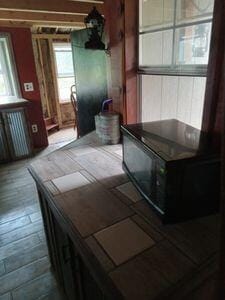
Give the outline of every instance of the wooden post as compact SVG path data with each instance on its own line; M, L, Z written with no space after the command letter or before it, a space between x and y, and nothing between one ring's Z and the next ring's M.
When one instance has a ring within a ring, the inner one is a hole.
M225 59L224 59L222 67L222 71L220 83L219 98L221 102L220 106L222 111L221 113L222 117L221 119L222 135L222 145L221 166L221 237L220 258L220 295L220 300L225 299ZM223 54L225 57L225 44Z
M219 266L219 295L218 299L223 300L225 299L225 21L225 2L220 0L215 0L214 8L211 43L208 68L205 97L205 102L203 114L202 130L211 133L214 141L218 145L222 144L221 159L221 206L220 210L221 216L221 238Z
M56 99L55 100L57 112L59 126L62 127L62 119L60 107L59 101L58 86L56 74L56 66L55 62L54 51L53 46L52 39L48 39L48 42L50 54L50 59L52 72L53 80L54 91Z
M125 55L125 82L126 88L125 99L126 107L125 105L126 111L126 119L127 123L134 123L138 121L140 115L140 111L138 99L138 86L137 82L138 56L138 1L134 0L125 1Z
M113 1L107 0L104 3L105 7L106 27L109 38L109 46L110 54L108 70L109 74L109 97L112 97L113 101L113 109L118 112L123 116L123 123L136 123L138 116L137 85L137 46L138 14L138 1L134 0L124 1L126 0L117 0Z
M202 126L202 130L206 132L212 133L212 135L217 137L217 145L220 140L220 136L222 128L222 119L221 108L222 100L219 95L220 91L221 79L223 70L222 68L224 59L225 47L224 49L225 37L225 6L224 1L219 0L215 0L213 17L212 32L211 42L206 84L205 99L203 114Z
M42 106L45 113L45 108L47 112L47 117L50 117L51 115L49 104L48 93L47 94L46 82L44 74L42 53L41 49L40 42L38 39L34 38L31 40L33 41L33 45L35 61L37 73L40 89L41 98Z

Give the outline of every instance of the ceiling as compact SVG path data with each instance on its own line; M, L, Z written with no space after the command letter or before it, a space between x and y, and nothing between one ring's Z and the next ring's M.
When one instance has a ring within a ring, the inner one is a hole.
M104 14L103 7L104 1L84 0L18 0L0 0L0 26L13 26L38 28L42 27L55 28L80 28L84 26L84 17L90 12L94 5L97 7L98 11Z

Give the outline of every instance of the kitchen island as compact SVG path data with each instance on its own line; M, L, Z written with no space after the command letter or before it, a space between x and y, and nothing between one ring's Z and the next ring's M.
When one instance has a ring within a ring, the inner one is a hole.
M29 169L36 182L38 190L50 257L54 272L68 299L88 299L93 300L110 299L115 300L119 299L148 300L215 299L215 289L219 243L219 215L210 216L172 225L163 225L148 204L136 190L122 169L122 145L102 145L95 133L93 132L44 157L38 159L32 163ZM208 298L204 297L206 289Z

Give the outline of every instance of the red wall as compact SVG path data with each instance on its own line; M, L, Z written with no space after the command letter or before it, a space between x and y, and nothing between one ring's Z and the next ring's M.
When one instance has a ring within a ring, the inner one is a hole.
M17 69L22 96L25 99L29 100L28 116L29 116L30 125L37 124L38 128L38 133L32 133L33 143L34 147L37 148L47 146L48 144L47 136L43 118L41 104L41 100L38 81L36 71L32 44L31 33L29 28L6 28L0 27L0 32L5 32L10 33ZM24 92L24 82L32 82L34 86L34 91L30 92Z

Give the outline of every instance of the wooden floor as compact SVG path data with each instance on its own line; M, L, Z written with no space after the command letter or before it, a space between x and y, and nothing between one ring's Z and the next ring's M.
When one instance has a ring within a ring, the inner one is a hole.
M33 180L28 172L27 167L34 158L8 164L0 165L0 300L20 300L51 299L57 300L61 299L54 277L51 273L42 221L35 184ZM60 134L57 134L55 141L53 134L51 137L51 145L47 148L36 155L39 157L59 148L67 143L71 138L71 129L64 131L64 136L70 137L61 142L59 140Z
M77 137L77 132L78 131L74 130L74 127L71 127L67 128L61 129L58 131L56 131L52 133L49 133L48 140L50 145L59 143L66 142L73 140Z

